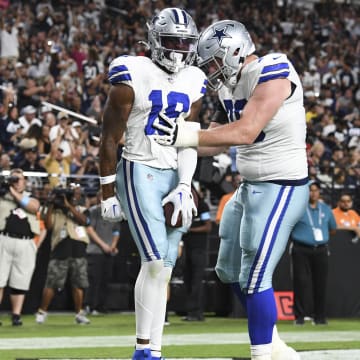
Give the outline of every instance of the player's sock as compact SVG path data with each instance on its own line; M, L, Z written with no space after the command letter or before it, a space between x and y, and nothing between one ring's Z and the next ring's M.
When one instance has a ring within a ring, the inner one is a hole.
M251 342L251 354L258 355L268 355L263 351L268 351L269 356L271 353L271 346L274 326L276 322L277 314L273 291L272 288L262 292L246 295L249 334Z
M153 355L152 357L160 358L161 356L162 337L164 325L165 314L166 310L167 296L167 289L168 283L171 277L172 268L168 267L164 267L161 271L158 276L158 297L157 306L154 310L153 315L153 320L151 328L150 342L152 353L153 354L153 351L157 351L160 355L158 356Z
M136 323L136 337L141 339L150 340L153 318L159 303L159 281L158 277L164 267L162 260L143 263L136 281L135 288L135 301ZM166 291L165 294L165 302L166 300ZM160 296L164 296L162 292Z

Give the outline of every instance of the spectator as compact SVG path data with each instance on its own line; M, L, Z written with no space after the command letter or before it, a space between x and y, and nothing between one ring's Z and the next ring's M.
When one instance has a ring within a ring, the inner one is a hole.
M60 129L58 129L58 133L56 138L51 145L51 151L44 160L44 166L49 174L49 181L51 186L54 187L58 185L66 186L66 178L70 173L70 165L72 160L72 156L64 156L64 148L60 145L62 138Z
M10 156L6 153L2 153L0 157L0 171L9 170L11 170L12 166L12 162Z
M22 134L25 134L28 130L31 125L36 124L39 126L43 126L42 125L41 121L37 118L36 117L36 109L33 105L29 105L22 109L22 111L23 115L19 117L19 124L21 125L22 129Z
M85 178L81 179L81 184L84 189L89 197L95 197L98 192L100 187L98 177L100 172L98 163L93 156L89 154L83 159L81 168L77 171L77 175L85 175Z
M40 234L40 227L36 215L40 205L38 200L30 196L30 193L25 191L26 185L26 180L21 169L12 169L8 180L10 185L9 190L4 193L0 198L0 303L2 302L4 287L8 285L11 291L12 326L22 326L21 314L26 293L29 289L32 276L36 262L36 246L34 242L34 236Z
M352 197L350 193L345 192L340 195L337 207L333 209L333 214L335 218L337 225L337 229L342 230L348 230L353 232L356 238L360 238L360 216L356 211L352 209L353 203Z
M8 152L12 155L14 155L16 151L16 147L17 143L21 140L22 134L22 129L19 120L18 108L13 104L9 107L7 119L3 120L2 127L0 135L1 143L3 146L5 151Z
M303 325L305 316L312 316L314 325L327 325L326 312L326 292L328 276L328 265L329 249L328 244L330 236L335 233L336 223L330 207L320 199L320 184L316 182L311 182L309 200L305 213L293 229L291 235L292 242L291 251L293 282L295 325ZM313 310L308 306L313 303Z
M0 54L1 64L8 65L6 64L11 63L15 64L19 56L19 48L17 23L16 23L11 19L4 19L3 15L0 24Z
M64 151L64 156L72 155L72 147L75 140L78 139L78 134L75 129L71 125L70 118L68 114L64 112L59 112L57 116L58 124L52 127L51 127L49 135L50 141L53 142L57 137L60 133L61 139L60 143L61 147Z
M53 298L56 290L64 288L66 279L69 276L71 282L75 313L75 322L78 324L89 324L90 322L85 315L83 308L84 289L88 287L88 280L86 254L86 248L89 241L85 226L88 225L88 220L84 213L85 209L77 204L81 195L81 191L80 187L68 187L65 192L54 192L50 198L45 213L45 226L48 231L52 231L51 236L51 250L50 261L48 267L47 276L40 307L36 315L36 322L40 324L45 322L48 314L47 312Z
M100 312L106 312L106 300L108 296L108 286L111 280L114 261L114 257L118 252L117 245L120 238L120 223L111 223L102 219L100 202L101 198L101 192L97 192L97 203L88 210L88 214L90 221L90 225L87 229L91 241L87 248L87 254L89 285L85 295L86 312L96 316Z
M209 206L204 199L202 192L197 192L198 196L198 207L197 216L193 218L191 226L186 234L184 234L182 238L184 245L185 258L184 275L184 283L186 291L186 301L187 315L182 319L185 321L204 321L204 286L203 282L207 260L207 243L208 235L211 231L212 226ZM193 185L193 190L195 190Z
M46 155L50 153L51 151L51 144L49 135L50 133L50 126L45 123L44 123L41 128L41 132L39 138L37 139L38 143L38 151L40 155Z

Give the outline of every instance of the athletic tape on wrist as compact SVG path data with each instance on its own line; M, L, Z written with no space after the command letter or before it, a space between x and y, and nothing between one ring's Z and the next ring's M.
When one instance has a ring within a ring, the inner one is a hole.
M114 174L112 175L110 175L98 178L100 179L100 184L102 185L111 184L109 183L114 183L116 178L116 175Z

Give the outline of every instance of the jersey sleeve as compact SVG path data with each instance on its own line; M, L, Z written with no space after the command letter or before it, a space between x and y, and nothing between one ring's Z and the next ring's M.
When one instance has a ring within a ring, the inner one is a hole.
M120 84L125 84L129 86L133 87L131 72L128 64L129 60L130 57L126 56L120 56L112 61L109 67L108 78L109 82L113 85Z
M191 69L188 74L189 78L189 82L193 84L194 93L193 102L197 101L199 99L205 95L207 90L207 85L208 81L203 71L196 67L193 66L189 68Z
M270 54L263 57L258 60L259 67L258 68L259 74L258 75L257 84L261 84L271 80L283 78L288 78L290 71L290 67L289 62L285 54L277 53L273 53L275 54Z

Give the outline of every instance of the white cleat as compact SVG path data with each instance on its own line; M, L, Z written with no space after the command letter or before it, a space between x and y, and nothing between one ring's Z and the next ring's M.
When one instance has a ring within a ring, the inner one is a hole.
M84 325L90 324L90 320L85 316L85 312L81 311L75 316L75 321L77 324Z
M35 314L36 320L36 321L38 324L42 324L46 321L48 313L41 310L40 310Z
M271 360L301 360L299 353L298 353L292 348L288 346L282 341L274 343L273 345L271 357Z

